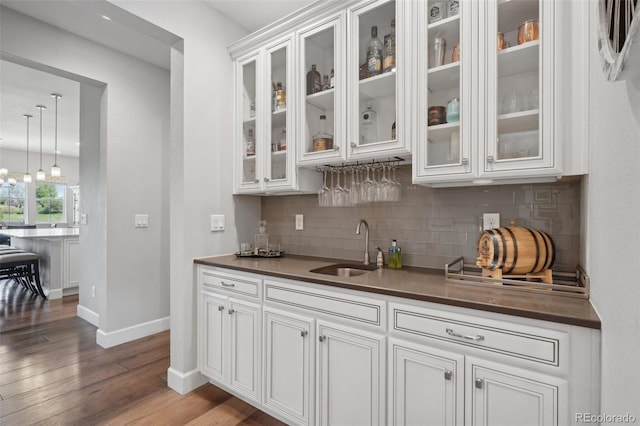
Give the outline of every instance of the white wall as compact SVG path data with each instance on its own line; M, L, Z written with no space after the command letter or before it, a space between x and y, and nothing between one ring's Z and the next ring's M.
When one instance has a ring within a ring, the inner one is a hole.
M260 200L256 197L233 197L232 130L232 64L225 46L243 37L247 32L203 2L168 2L111 1L116 5L183 38L185 44L176 47L172 59L172 139L170 163L171 174L174 178L171 183L171 367L169 371L169 386L181 392L189 391L203 379L197 372L196 355L196 297L193 258L234 252L238 246L238 230L257 229L256 218L260 211ZM209 229L209 215L223 213L226 217L225 232L211 233ZM254 216L236 212L256 212Z
M168 324L169 307L168 248L166 237L168 218L163 155L166 155L169 139L169 73L162 69L2 7L0 17L0 48L4 53L106 84L106 89L99 99L103 108L100 135L100 161L94 165L103 169L93 170L105 178L86 180L99 186L89 188L83 183L84 193L100 194L106 205L105 216L89 216L89 225L81 227L81 234L101 229L92 234L105 239L99 242L102 249L101 255L89 256L82 251L81 287L97 284L97 300L86 300L87 292L80 289L80 305L88 304L99 310L99 329L106 337L106 345L117 340L117 336L110 340L109 336L144 323ZM150 225L148 229L133 229L135 213L148 213ZM105 274L92 282L95 272Z
M601 414L633 414L640 420L640 278L638 274L640 262L640 82L608 82L604 79L597 50L596 13L597 2L591 1L591 30L590 127L590 171L585 183L586 210L584 214L587 234L586 251L586 267L591 279L591 299L602 320L602 373Z

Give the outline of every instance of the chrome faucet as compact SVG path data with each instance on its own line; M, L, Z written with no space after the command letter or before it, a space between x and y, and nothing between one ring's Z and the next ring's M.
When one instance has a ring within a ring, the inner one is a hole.
M369 265L370 263L369 250L368 251L369 245L369 226L365 219L361 219L363 220L360 220L356 228L355 234L360 235L360 229L362 224L364 224L365 228L365 246L364 261L364 265Z

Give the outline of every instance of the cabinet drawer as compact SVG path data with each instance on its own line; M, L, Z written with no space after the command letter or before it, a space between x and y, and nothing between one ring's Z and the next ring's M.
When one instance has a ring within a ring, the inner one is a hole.
M259 287L261 283L261 279L240 275L232 274L224 272L202 268L200 271L200 281L203 287L212 289L221 290L232 293L245 295L253 297L258 297Z
M333 318L355 321L361 324L365 324L383 328L386 324L385 319L385 302L335 291L329 291L284 283L265 280L264 287L264 297L266 302L271 302L303 309L329 315Z
M425 308L395 304L391 304L392 324L392 332L406 336L419 336L476 348L482 350L545 364L556 366L560 365L561 343L565 350L568 345L568 338L566 333L559 331L517 324L512 324L498 321L459 314L442 312Z

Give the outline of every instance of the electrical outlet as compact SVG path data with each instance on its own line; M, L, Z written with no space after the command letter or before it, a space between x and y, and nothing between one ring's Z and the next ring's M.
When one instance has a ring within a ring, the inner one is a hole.
M304 223L303 214L296 214L295 217L295 230L304 230Z
M500 227L500 214L498 213L484 213L483 216L483 230L488 230Z
M225 227L225 215L223 214L214 214L210 216L210 231L215 232L220 231L224 231Z

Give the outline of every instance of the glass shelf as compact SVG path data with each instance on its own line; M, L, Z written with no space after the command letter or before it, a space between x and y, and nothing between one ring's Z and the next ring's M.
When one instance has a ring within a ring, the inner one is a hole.
M539 67L539 50L540 42L537 40L502 50L498 52L498 67L499 77L509 76L531 71L538 71Z
M330 89L324 91L313 94L306 97L306 102L311 105L324 111L334 109L334 99L335 89Z
M386 73L360 80L360 101L363 102L374 100L390 96L395 96L396 86L395 87L396 79L396 71L392 71Z
M460 62L455 62L434 68L428 69L428 80L429 90L432 92L460 87Z

